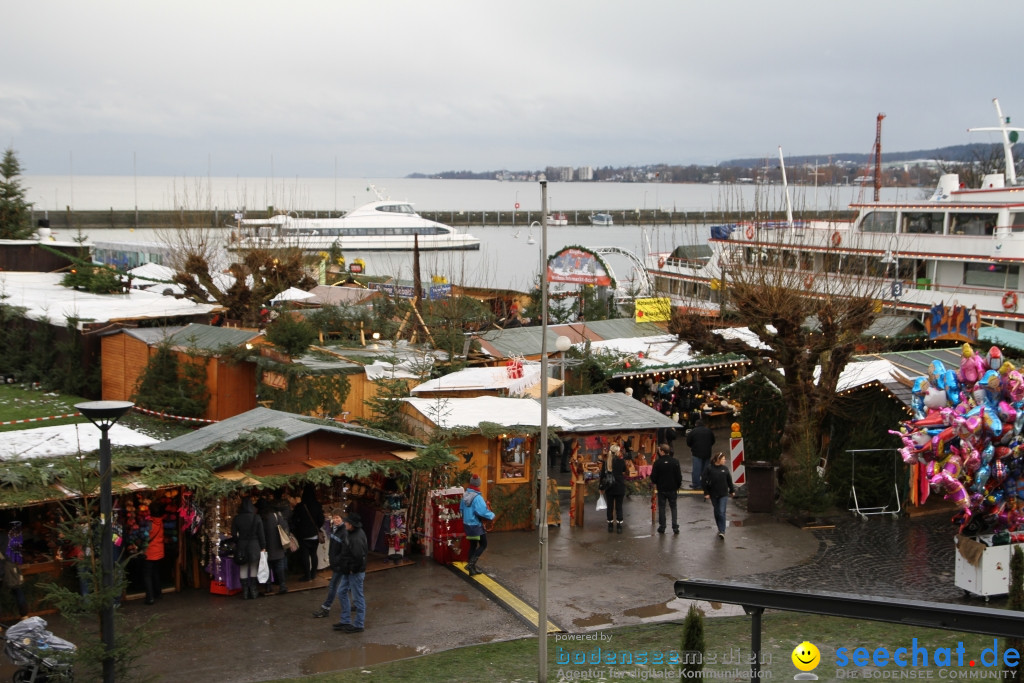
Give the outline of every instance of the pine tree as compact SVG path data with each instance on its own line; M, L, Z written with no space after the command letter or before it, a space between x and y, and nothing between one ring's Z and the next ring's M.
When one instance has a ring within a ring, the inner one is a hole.
M205 358L190 356L184 367L180 366L176 354L167 343L160 345L155 353L150 359L140 379L133 399L139 406L158 412L187 417L200 417L205 413L209 400L209 395L206 385Z
M0 163L0 239L26 239L30 237L33 231L30 218L31 214L31 204L25 201L25 192L21 185L19 177L21 173L20 165L13 149L7 148Z
M689 608L683 624L682 652L684 659L682 670L688 673L684 676L689 680L703 680L703 661L706 647L704 636L704 614L692 603Z

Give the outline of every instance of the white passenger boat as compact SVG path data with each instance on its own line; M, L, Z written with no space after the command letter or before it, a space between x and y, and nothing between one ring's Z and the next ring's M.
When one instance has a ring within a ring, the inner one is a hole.
M418 249L426 251L449 250L479 250L481 241L472 235L443 224L423 218L415 212L411 203L402 201L378 200L359 207L341 217L333 218L306 218L283 214L261 219L238 219L228 249L269 248L295 246L311 252L328 251L333 245L345 251L411 251L418 240Z
M596 213L589 216L589 219L592 225L599 226L609 226L613 225L613 218L611 214L607 213Z
M798 274L809 293L827 286L828 280L838 275L860 285L859 291L876 291L890 310L925 316L940 306L975 310L979 319L1015 330L1024 330L1024 302L1019 300L1024 259L1024 186L1018 185L1012 154L1011 133L1024 129L1010 127L995 102L999 127L970 129L1001 132L1006 171L986 175L978 188L963 188L956 173L943 175L930 198L906 203L870 202L850 205L859 212L853 222L787 222L768 224L749 223L712 227L709 244L679 247L672 252L650 254L647 265L657 291L673 300L674 305L716 313L721 303L723 287L728 288L728 265L756 260L779 262Z

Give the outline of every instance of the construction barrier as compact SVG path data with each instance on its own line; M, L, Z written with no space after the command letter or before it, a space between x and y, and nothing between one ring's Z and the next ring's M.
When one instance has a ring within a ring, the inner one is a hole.
M731 469L734 485L739 486L745 484L746 480L744 462L744 447L742 435L739 431L731 431L730 448L731 455L730 459Z

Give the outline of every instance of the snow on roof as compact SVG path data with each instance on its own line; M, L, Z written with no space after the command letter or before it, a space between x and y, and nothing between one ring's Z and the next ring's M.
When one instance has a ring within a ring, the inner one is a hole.
M510 394L521 396L540 381L540 363L524 362L522 378L511 378L505 366L468 368L425 382L413 388L410 393L449 391L507 390Z
M439 399L413 398L402 399L441 428L471 427L476 428L483 422L489 422L504 426L539 426L541 416L540 403L531 399L509 398L486 396L471 398L443 398ZM548 422L549 426L558 429L569 426L556 416L550 416Z
M693 360L696 356L687 342L681 342L676 335L666 334L652 337L634 338L623 338L591 342L591 349L596 352L602 351L629 354L643 354L643 358L637 360L641 368L645 366L659 366L681 364Z
M841 373L836 388L836 392L842 392L877 381L882 382L893 382L892 372L897 368L888 360L880 359L861 362L851 362L847 364ZM820 365L815 370L816 379L820 372Z
M16 272L6 271L0 274L0 294L6 297L5 301L7 305L25 308L27 318L34 320L48 320L51 324L64 326L67 318L72 317L84 322L108 322L114 320L158 318L206 314L213 310L214 306L166 296L143 290L135 290L122 294L95 294L64 287L60 283L64 275L56 273Z
M68 455L80 452L87 453L98 449L101 435L100 430L89 422L4 432L2 445L0 445L0 461L16 457L29 458ZM115 423L108 432L111 444L116 446L137 445L145 446L157 443L158 440Z

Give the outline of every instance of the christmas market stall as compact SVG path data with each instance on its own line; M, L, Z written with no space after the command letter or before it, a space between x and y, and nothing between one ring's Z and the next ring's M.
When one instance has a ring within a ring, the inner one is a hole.
M316 526L322 526L334 507L361 514L370 545L368 571L405 564L411 538L422 533L429 489L434 488L433 471L444 468L449 456L393 434L264 408L259 408L152 447L158 452L221 453L213 459L212 495L206 495L201 535L203 542L204 566L211 579L211 591L229 593L237 589L237 569L231 559L220 552L221 542L230 532L231 523L243 496L287 501L294 530L301 515L308 515ZM326 544L319 544L316 569L326 568Z
M46 613L54 608L43 600L47 583L58 583L75 592L88 593L95 589L98 573L98 478L95 455L101 432L89 424L72 424L8 432L0 456L0 551L17 567L22 579L23 606L13 603L11 590L0 591L0 615L7 617L23 612ZM138 468L131 465L139 449L155 442L152 438L117 424L110 429L116 473L112 480L114 554L126 572L127 597L134 597L143 590L139 554L150 548L153 526L158 523L161 555L159 590L178 590L188 579L188 565L194 561L186 541L187 527L180 513L189 508L190 495L180 486L147 484ZM150 510L153 504L168 511L157 520L150 517Z
M569 526L584 526L584 501L588 494L596 496L602 458L606 458L611 445L618 445L623 451L627 469L627 493L650 495L649 477L660 434L664 437L673 436L679 424L646 404L624 393L606 393L580 396L552 397L548 399L549 423L556 426L563 450L569 460L572 484L569 517Z
M449 446L456 457L462 479L468 480L470 474L478 474L482 480L481 491L496 514L494 530L527 529L532 527L536 493L530 484L535 478L536 459L539 448L540 404L537 400L480 396L473 398L406 398L403 413L408 431L414 435L426 437L439 431L451 431ZM549 421L552 431L560 426Z

